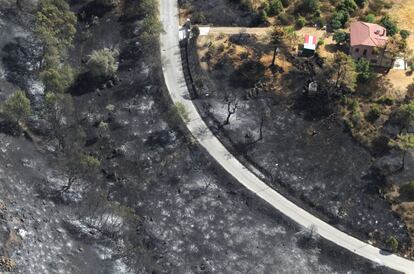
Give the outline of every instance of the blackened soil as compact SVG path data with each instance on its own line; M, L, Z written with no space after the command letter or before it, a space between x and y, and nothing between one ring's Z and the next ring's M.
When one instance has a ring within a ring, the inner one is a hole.
M190 16L189 16L194 24L209 24L219 26L237 26L252 27L258 25L258 16L253 12L246 9L240 4L232 3L232 1L212 0L207 1L187 0L180 0L179 3L181 8L185 8L190 10Z
M191 46L191 67L194 78L198 75L208 75L211 82L206 81L203 89L197 90L199 97L194 101L202 115L229 149L258 174L265 177L268 183L297 202L340 228L362 239L375 241L380 247L391 234L397 237L403 249L410 246L410 239L404 222L392 212L390 206L380 193L379 188L381 183L372 175L371 166L374 160L369 153L351 138L334 116L329 115L325 106L318 108L315 104L324 102L315 98L307 99L298 91L286 89L282 95L277 95L261 90L252 94L247 89L237 88L232 84L231 71L217 69L207 72L201 69L194 51ZM227 102L229 98L238 104L238 110L231 117L229 125L221 127L227 116ZM260 140L260 126L263 120L263 138ZM281 82L282 87L286 84Z
M7 207L7 217L1 216L0 239L12 238L14 245L0 243L2 253L18 263L17 273L239 273L394 273L342 250L330 243L313 237L307 229L298 227L242 188L210 160L191 139L186 137L188 133L177 123L167 123L168 100L158 66L149 66L138 51L129 50L137 37L120 36L124 28L132 27L120 24L113 13L107 13L100 20L100 24L90 29L92 36L83 43L78 43L71 54L71 61L80 70L81 59L92 51L106 46L119 48L125 58L118 74L120 84L95 92L80 93L75 98L73 117L66 117L68 122L75 121L84 128L87 142L84 150L100 159L103 172L88 180L79 180L67 194L53 195L67 180L66 167L61 163L64 159L55 140L46 135L37 147L26 139L0 134L0 198ZM86 217L99 211L88 207L93 197L82 189L87 185L111 202L130 207L138 217L138 222L133 226L125 221L118 233L103 233L101 226L97 228L80 215L81 210ZM151 54L158 59L159 49L155 45ZM99 127L102 121L108 122L108 127Z

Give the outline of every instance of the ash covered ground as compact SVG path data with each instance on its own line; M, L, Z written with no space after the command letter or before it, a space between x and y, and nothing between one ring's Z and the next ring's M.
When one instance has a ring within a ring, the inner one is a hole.
M307 229L296 226L243 189L209 159L177 121L169 121L167 113L169 107L158 66L150 67L137 48L135 37L127 34L136 27L134 23L121 23L112 12L99 18L100 24L91 29L92 36L84 42L79 42L73 50L71 62L80 65L82 57L103 46L112 46L121 48L122 59L118 75L120 82L113 87L97 90L80 90L74 98L75 113L86 134L84 149L101 159L102 171L94 178L79 180L64 196L57 191L67 179L67 170L63 163L66 155L60 153L56 140L40 133L48 131L43 128L42 118L35 113L31 126L39 139L36 143L22 136L12 136L4 123L0 127L0 256L12 259L0 266L4 270L11 266L18 273L288 273L393 273L338 248L332 244L317 238ZM18 66L36 57L35 38L30 31L31 19L30 14L17 12L13 7L2 6L0 14L1 56L0 97L2 101L18 86L29 92L37 75L28 70L32 65ZM113 210L113 205L128 207L134 211L132 217ZM33 104L41 104L42 94L30 97ZM105 129L95 126L105 120L109 126ZM114 111L108 112L108 104L114 105ZM158 48L154 46L153 55L158 57ZM104 203L100 198L105 193Z
M404 222L392 210L380 190L384 178L378 178L372 168L377 160L374 156L351 137L337 117L313 112L321 102L305 101L300 90L291 89L292 81L305 81L307 74L295 69L296 78L282 77L279 84L283 87L281 93L276 94L259 85L255 87L245 85L235 78L236 73L229 59L223 58L218 65L206 68L206 62L201 67L199 61L204 62L209 58L197 55L195 46L190 45L190 66L194 79L205 79L202 87L196 88L195 103L211 128L228 148L256 173L261 177L265 177L268 183L295 201L343 230L360 238L373 241L382 246L388 237L392 235L398 238L403 249L409 247L411 241ZM380 155L385 162L392 162L399 168L401 164L400 153ZM247 35L234 35L228 40L243 44L255 39ZM399 176L403 177L412 176L410 165L406 166ZM229 111L234 112L226 124ZM207 45L198 44L200 48Z

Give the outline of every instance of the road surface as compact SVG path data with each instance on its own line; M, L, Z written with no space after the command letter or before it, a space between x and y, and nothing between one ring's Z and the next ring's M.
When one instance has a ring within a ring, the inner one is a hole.
M241 184L271 205L276 209L300 225L307 228L316 227L316 232L324 238L360 256L393 269L407 273L414 273L414 262L403 258L393 254L384 254L381 250L358 239L348 235L309 213L300 207L296 205L268 186L237 160L212 133L204 122L190 98L183 72L179 47L178 35L179 25L177 1L173 0L160 0L160 18L165 32L161 34L161 53L163 72L167 89L174 103L182 103L188 112L190 120L186 125L190 131L197 140L217 162Z

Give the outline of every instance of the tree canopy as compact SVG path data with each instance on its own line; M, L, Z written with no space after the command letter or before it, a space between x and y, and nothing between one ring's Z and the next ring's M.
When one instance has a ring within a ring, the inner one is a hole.
M63 0L40 0L36 17L37 26L36 27L37 32L45 44L47 50L52 51L61 55L68 48L72 46L72 41L76 32L75 24L77 20L75 14L71 12L68 4ZM55 51L49 48L55 48Z
M118 52L115 50L111 50L105 47L104 49L93 51L89 57L87 64L90 73L95 77L110 78L114 75L118 68L118 64L117 59Z
M3 112L12 120L18 123L21 122L27 118L31 113L31 108L29 99L25 96L24 92L20 90L18 90L10 97L6 100L3 106Z
M355 64L352 58L346 54L342 52L337 52L333 58L330 58L326 64L326 72L324 72L324 77L328 83L329 86L336 90L343 88L347 89L350 91L355 91L356 86L356 82L357 76Z

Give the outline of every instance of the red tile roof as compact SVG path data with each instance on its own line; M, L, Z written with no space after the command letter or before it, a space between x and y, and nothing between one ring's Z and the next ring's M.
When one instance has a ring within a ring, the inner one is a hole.
M359 45L370 46L374 47L377 46L384 46L388 38L387 37L386 29L380 25L358 21L352 23L350 29L350 41L351 47Z
M310 35L306 34L304 37L304 48L307 49L315 50L316 49L317 39L315 36Z

